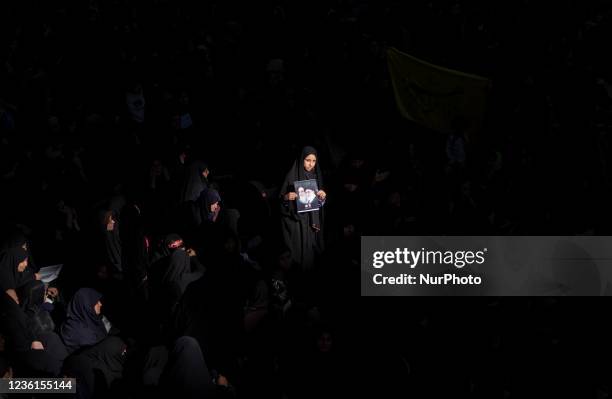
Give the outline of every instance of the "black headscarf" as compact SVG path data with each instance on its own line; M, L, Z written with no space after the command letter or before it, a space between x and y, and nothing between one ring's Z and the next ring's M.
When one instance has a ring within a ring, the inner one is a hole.
M217 190L213 189L208 189L206 192L206 197L205 195L207 205L211 205L218 202L221 202L221 198L219 193Z
M76 293L72 299L68 307L66 319L62 325L60 330L61 336L68 350L72 352L82 347L94 345L106 337L107 333L106 329L102 320L102 315L95 314L94 305L103 297L100 293L90 288L81 288Z
M190 164L187 170L181 196L181 202L191 201L195 201L199 198L201 193L209 186L206 178L202 174L209 166L203 161L196 160Z
M180 299L190 283L200 278L203 274L203 270L192 271L191 263L191 259L185 250L181 249L177 249L171 254L168 266L162 278L162 285L169 301L170 309L173 309L176 304Z
M289 192L295 192L294 181L310 180L316 180L319 191L323 189L323 175L320 166L320 162L317 151L314 147L307 146L302 149L300 156L295 161L292 167L286 177L280 192L282 197ZM321 213L322 213L322 209L316 212L309 212L305 214L298 214L296 208L295 204L292 203L289 210L293 217L298 217L305 221L310 221L311 224L321 224L322 220ZM304 169L304 159L310 155L315 155L317 159L314 170L309 172Z
M295 172L298 179L294 180L299 180L316 179L319 185L320 190L323 183L322 176L318 154L317 150L313 147L309 146L306 146L302 149L300 158L296 159L293 169ZM314 171L309 172L304 169L303 164L304 159L310 155L315 155L317 158Z
M184 247L183 239L178 234L172 233L164 237L151 259L151 265L148 274L148 278L149 288L153 294L157 293L161 288L162 282L168 269L171 255L179 248Z
M173 233L166 235L163 240L163 244L164 248L168 251L167 253L169 256L170 252L170 249L175 249L183 246L182 239L180 235Z
M180 249L173 252L170 256L170 260L167 268L162 278L162 283L168 286L176 284L180 286L183 276L190 271L190 260L189 256L185 250Z
M145 276L148 265L148 257L145 234L144 222L139 209L136 204L132 204L123 208L121 215L121 222L119 231L121 245L122 267L136 287L140 284Z
M298 213L295 201L286 201L281 197L290 192L295 192L294 181L315 179L319 190L323 190L323 178L320 166L320 160L316 149L307 145L302 150L285 179L280 191L281 199L281 214L283 217L283 234L286 245L290 248L293 260L307 269L313 267L314 251L321 252L324 246L323 237L324 212L322 208L314 212ZM315 165L315 169L311 172L305 170L303 164L305 158L312 154L318 157ZM312 229L311 225L318 225L321 230L316 234Z
M49 313L42 308L45 296L45 286L43 282L37 280L33 280L23 286L18 291L20 305L27 317L28 328L36 335L40 335L47 332L53 332L55 325Z
M23 233L17 230L13 230L3 235L0 244L0 252L10 248L23 247L23 245L27 243L27 239Z
M169 257L176 248L183 247L184 245L182 237L174 233L166 235L163 239L159 241L153 254L150 260L150 273L154 269L160 269L160 262ZM161 279L161 275L158 275L158 278Z
M209 188L203 191L199 199L199 203L201 215L201 220L204 224L207 221L212 221L213 214L210 209L211 205L218 202L222 201L221 197L218 191L211 188Z
M20 246L17 247L9 248L0 253L0 288L3 294L7 289L16 289L22 281L22 277L17 268L21 262L28 258L28 253Z
M113 230L109 231L106 229L107 220L106 220L108 213L105 214L104 229L104 236L105 248L108 262L115 268L115 271L122 272L122 247L119 229L120 228L118 214L116 211L112 211L111 216L115 223Z
M19 278L15 285L19 287L34 279L34 273L38 273L39 269L33 261L31 254L31 249L29 239L18 229L12 229L9 233L4 235L2 239L2 243L0 245L0 252L3 252L11 248L23 248L23 246L27 244L28 260L28 265L25 271L18 276Z

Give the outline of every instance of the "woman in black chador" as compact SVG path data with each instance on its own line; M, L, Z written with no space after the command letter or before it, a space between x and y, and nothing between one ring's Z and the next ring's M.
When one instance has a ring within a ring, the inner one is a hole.
M326 198L326 194L323 190L323 177L319 164L317 150L308 146L304 148L287 175L281 189L281 209L283 237L287 246L291 250L292 260L301 265L304 270L311 270L314 266L315 258L324 250L324 215L323 208ZM316 180L318 189L316 196L320 209L316 211L298 213L296 203L298 196L294 183L303 180Z

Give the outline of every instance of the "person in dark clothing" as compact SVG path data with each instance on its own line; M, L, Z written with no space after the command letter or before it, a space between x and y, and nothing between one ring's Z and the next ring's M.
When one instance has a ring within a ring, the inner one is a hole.
M150 267L148 273L147 279L149 295L155 295L157 290L159 292L162 282L162 278L168 266L170 257L175 250L179 248L184 248L184 242L181 236L173 233L165 236L151 257L150 262Z
M327 195L322 189L323 185L323 177L316 150L312 147L304 147L300 155L287 175L280 190L281 198L282 231L285 243L291 250L293 260L299 264L305 270L310 270L314 268L315 259L324 249L324 213L323 208ZM321 209L312 212L298 213L295 201L298 197L295 191L294 182L304 180L316 180L319 191L316 194Z
M142 383L144 388L152 392L158 387L161 375L163 373L164 369L168 362L168 354L169 356L168 348L164 345L158 345L150 348L145 356L142 374Z
M0 254L0 289L2 293L6 293L13 298L15 302L19 303L17 296L16 290L19 286L30 281L22 281L25 279L22 276L28 265L28 255L26 250L21 247L14 247L6 250Z
M46 289L44 284L40 281L34 280L19 288L17 292L21 306L27 317L28 330L37 335L55 331L55 325L48 310L45 306Z
M239 240L232 232L219 230L217 235L211 238L210 247L213 252L204 277L194 282L188 287L176 308L173 321L174 337L189 335L197 338L212 366L231 377L237 368L236 360L242 347L245 330L258 324L259 317L267 307L268 299L267 290L261 290L261 279L259 273L240 253Z
M127 345L120 337L110 336L94 346L68 357L65 361L63 369L65 375L77 379L77 398L82 399L97 397L106 397L111 394L114 387L123 376L123 367L126 359Z
M190 166L189 161L190 157L189 155L190 149L188 145L181 145L173 151L172 158L165 162L168 166L170 177L170 192L172 199L172 203L183 202L183 188L186 188L185 183L188 167Z
M33 262L30 250L30 246L27 238L22 232L17 230L13 230L2 238L0 248L0 252L3 252L8 249L21 247L28 252L28 266L24 272L22 276L24 283L35 277L33 275L39 271L39 269L35 263Z
M205 162L196 160L191 163L186 169L186 174L182 185L177 217L175 218L177 223L173 227L179 231L184 233L196 228L202 223L201 216L201 211L198 205L200 198L209 186L208 181L209 171L208 166Z
M170 395L185 398L217 398L232 397L231 392L228 388L228 384L227 380L224 376L220 375L215 379L209 370L197 340L191 337L184 336L177 339L169 355L168 362L160 378L160 383L162 390Z
M342 377L336 374L335 370L342 369L343 365L340 361L334 350L332 333L328 329L320 328L314 335L316 342L316 346L307 354L301 365L302 369L296 372L297 375L305 379L302 381L296 381L295 387L301 391L295 393L295 397L319 397L323 398L328 397L335 397L342 388Z
M190 283L199 279L204 275L204 268L197 260L192 263L192 256L183 248L178 248L170 255L169 264L162 277L161 283L167 300L172 311Z
M40 269L34 262L33 259L28 238L19 230L14 230L4 236L0 250L1 253L9 249L23 248L27 253L27 265L24 271L17 274L17 277L15 285L15 289L23 288L26 285L38 280L40 276L38 273ZM57 287L49 287L48 291L55 297L59 296L59 291Z
M81 288L74 296L70 302L68 307L66 319L62 325L60 331L62 339L70 353L74 352L83 347L92 346L103 340L107 335L107 331L103 322L101 311L102 305L101 301L102 295L98 292L89 288Z
M199 198L201 193L209 186L208 181L208 177L210 172L207 163L199 160L195 160L188 166L181 192L181 202L195 201Z
M158 249L154 254L151 259L152 263L156 262L162 259L170 256L176 249L180 248L184 248L185 244L183 239L180 235L173 233L166 235L163 239Z
M163 241L160 250L153 259L148 279L149 295L151 299L150 314L150 320L155 322L151 327L157 329L161 327L163 332L167 330L174 310L190 283L199 279L204 275L205 269L198 259L194 250L185 248L182 238L176 234L169 234Z
M218 191L214 189L206 189L199 198L200 209L201 219L201 223L205 223L209 222L214 223L218 221L221 210L221 197Z
M148 247L148 240L145 234L144 222L140 207L136 204L131 204L124 207L121 213L121 222L119 230L119 234L121 245L122 267L133 289L144 295L146 291L145 284L149 262Z
M105 214L103 225L103 229L105 249L107 260L114 269L112 274L122 273L123 270L122 265L122 249L117 212L108 210Z
M197 213L195 217L196 223L198 227L198 234L195 236L206 237L216 233L218 230L224 230L231 231L233 235L238 235L238 222L240 218L240 212L235 209L229 209L222 204L222 199L218 190L212 188L208 188L203 191L196 204Z
M23 376L31 377L38 376L59 376L62 363L68 354L66 349L57 335L51 332L37 335L29 328L27 315L15 300L4 292L0 299L0 325L2 329L1 333L6 337L7 348L9 348L9 354L13 361L16 377Z

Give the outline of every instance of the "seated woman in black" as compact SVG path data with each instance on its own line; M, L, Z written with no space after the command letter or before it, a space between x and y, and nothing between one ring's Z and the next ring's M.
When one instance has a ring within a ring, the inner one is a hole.
M3 293L9 290L8 294L15 299L17 298L16 293L17 289L39 278L39 274L36 274L30 259L27 242L24 236L19 233L13 233L5 238L0 246L0 288ZM17 256L26 256L19 263L19 267L15 267L13 256Z
M170 256L169 264L162 277L162 288L170 311L172 311L180 299L190 283L197 280L204 275L204 268L198 261L192 262L193 256L189 256L194 252L188 252L183 248L177 248Z
M110 397L118 386L123 376L124 363L126 359L127 345L120 337L110 336L105 339L95 346L88 348L67 358L64 363L63 372L66 376L77 379L76 397L79 399L86 399L94 397Z
M55 333L51 332L38 333L29 328L28 316L20 306L20 301L15 290L10 287L0 294L0 325L7 340L8 348L13 357L17 374L26 375L30 373L37 375L58 375L63 360L68 353ZM3 272L3 277L15 277L18 273L22 273L27 266L27 252L21 247L7 249L0 256L0 266Z
M237 236L238 232L238 222L240 218L239 210L226 207L218 190L212 188L208 188L201 193L197 205L199 212L197 223L199 227L199 231L193 239L202 238L206 241L210 240L211 236L218 235L222 231L230 231Z
M186 249L182 238L176 234L170 234L165 237L156 259L153 263L149 275L150 279L149 294L151 299L150 314L150 319L153 323L153 331L159 331L159 327L166 328L176 305L190 283L199 279L204 275L205 269L198 259L193 249Z
M70 302L68 308L66 318L60 329L61 337L69 352L73 353L81 348L95 345L103 340L107 335L107 331L103 321L101 312L102 306L101 299L103 295L91 288L81 288L76 293Z
M229 398L233 397L232 390L227 379L222 375L214 376L209 370L198 342L193 337L183 336L176 340L168 357L168 361L160 377L159 385L163 392L169 395L184 398Z
M21 307L25 313L27 318L28 329L37 335L48 333L52 333L55 329L55 324L50 313L50 309L46 308L51 304L44 302L47 296L47 292L45 288L45 284L37 280L33 280L21 287L17 291Z

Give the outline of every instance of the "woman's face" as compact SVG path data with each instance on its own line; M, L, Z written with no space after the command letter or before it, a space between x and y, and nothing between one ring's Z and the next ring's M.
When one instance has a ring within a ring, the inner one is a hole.
M94 306L94 310L96 315L100 315L101 313L102 304L101 301L98 301Z
M220 208L219 202L216 202L210 205L210 211L213 213L217 212Z
M27 267L28 263L28 259L27 258L20 262L17 267L19 273L20 272L24 272Z
M309 172L313 171L316 165L317 159L315 155L313 154L311 154L304 158L304 169L308 172Z

